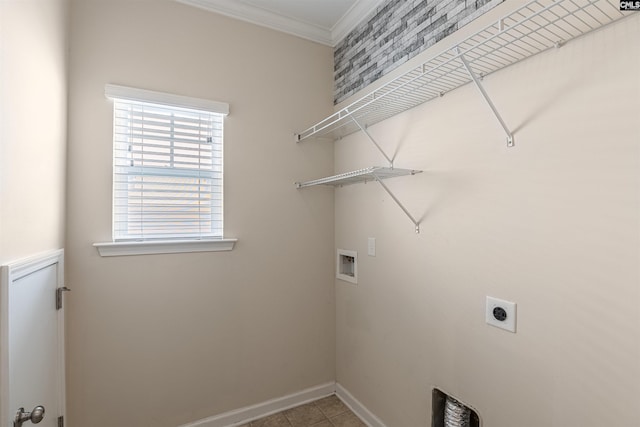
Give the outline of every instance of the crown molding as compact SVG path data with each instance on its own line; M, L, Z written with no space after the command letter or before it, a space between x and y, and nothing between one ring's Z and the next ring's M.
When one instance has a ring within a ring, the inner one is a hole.
M288 17L246 4L236 0L175 0L178 2L261 26L296 36L328 46L334 47L379 5L386 0L357 0L332 28L326 28L307 22Z
M330 30L315 25L261 9L233 0L177 0L178 2L192 6L258 25L293 35L326 45L333 46Z
M334 47L341 41L365 19L379 6L387 0L357 0L353 5L338 21L331 30L331 34L332 46Z

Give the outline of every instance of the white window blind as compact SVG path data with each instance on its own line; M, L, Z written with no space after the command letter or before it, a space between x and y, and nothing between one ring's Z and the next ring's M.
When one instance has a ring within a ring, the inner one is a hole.
M223 123L224 113L184 107L188 98L179 97L179 106L141 100L145 98L154 100L158 97L140 96L116 97L113 92L123 93L122 87L107 87L107 97L111 94L114 101L114 162L113 195L113 241L142 240L202 239L223 237ZM158 93L132 89L130 93L134 95L146 95Z

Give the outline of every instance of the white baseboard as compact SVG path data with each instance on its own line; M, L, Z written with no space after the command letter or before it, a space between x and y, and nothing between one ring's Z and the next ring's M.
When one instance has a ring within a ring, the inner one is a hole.
M336 390L336 395L364 422L370 427L386 427L382 421L371 412L342 386L337 382L335 386Z
M182 427L227 427L238 426L263 417L333 394L337 391L335 381L313 387L285 396L254 405L231 411L179 426Z

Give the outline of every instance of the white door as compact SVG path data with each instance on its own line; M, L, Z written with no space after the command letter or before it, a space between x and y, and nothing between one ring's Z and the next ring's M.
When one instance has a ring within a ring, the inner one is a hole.
M63 286L63 251L59 250L2 267L2 286L0 296L0 322L1 342L0 355L2 376L0 380L1 391L0 406L0 427L12 427L17 412L21 407L26 412L32 412L38 406L44 406L44 417L37 423L39 427L58 427L58 417L64 415L64 311L56 309L56 290ZM26 427L33 425L32 420L26 420L22 425Z

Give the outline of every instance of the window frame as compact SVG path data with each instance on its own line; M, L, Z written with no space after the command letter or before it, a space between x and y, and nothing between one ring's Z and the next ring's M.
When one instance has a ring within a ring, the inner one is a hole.
M162 238L132 239L128 238L116 240L115 235L115 203L112 203L112 242L94 243L101 256L137 255L148 254L217 251L228 251L233 249L237 238L224 238L224 221L222 225L222 232L223 236L217 237L202 236L198 237L180 237ZM105 88L105 96L112 101L138 102L163 105L169 108L202 110L225 116L229 115L229 107L227 103L146 90L117 85L107 84ZM192 174L189 170L179 171L165 169L163 174L185 176ZM112 194L115 198L115 153L114 156L113 175L112 182L113 187ZM115 117L112 129L115 129ZM150 170L154 167L143 167ZM111 111L116 111L114 105ZM115 138L111 140L115 143ZM140 168L135 166L131 168Z

